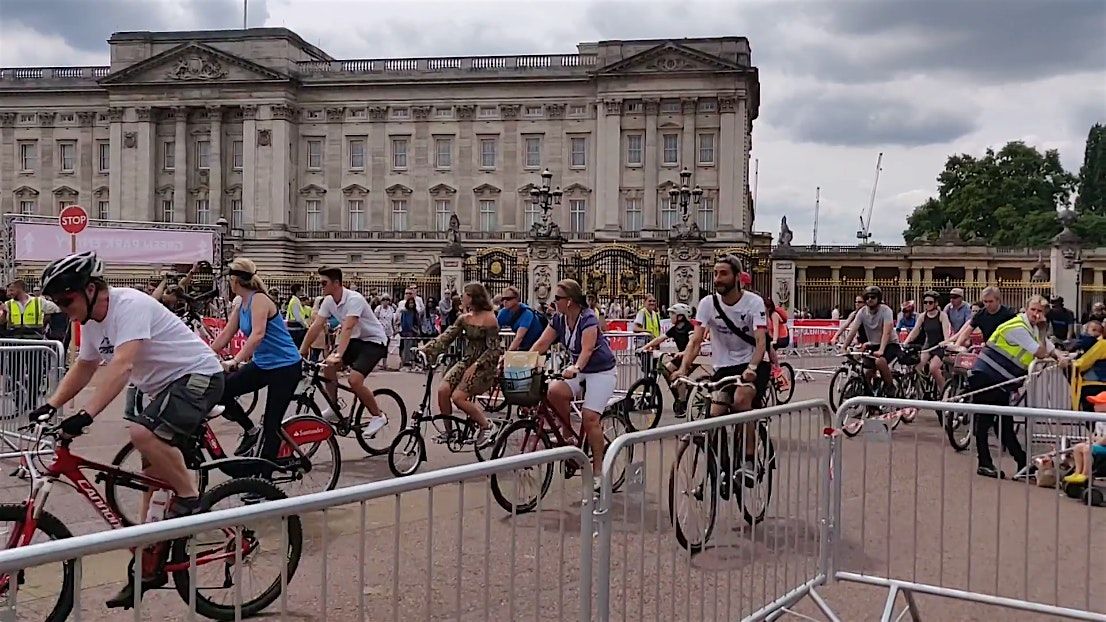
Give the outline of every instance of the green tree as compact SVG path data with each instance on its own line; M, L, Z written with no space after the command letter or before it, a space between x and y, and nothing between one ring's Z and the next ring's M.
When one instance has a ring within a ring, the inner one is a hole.
M1106 127L1101 124L1096 124L1090 128L1086 142L1084 159L1079 176L1080 190L1075 205L1076 211L1082 216L1093 214L1106 215Z
M1069 202L1076 179L1062 168L1057 150L1042 152L1019 141L1008 142L998 153L989 148L981 159L965 154L949 156L943 171L938 176L938 195L914 209L903 237L909 242L934 239L946 225L952 225L965 239L980 238L994 245L1011 246L1042 246L1060 230L1055 207Z

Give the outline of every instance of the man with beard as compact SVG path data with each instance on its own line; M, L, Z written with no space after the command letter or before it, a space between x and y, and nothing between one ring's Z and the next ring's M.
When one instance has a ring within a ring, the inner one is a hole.
M876 286L868 286L864 292L865 306L858 311L849 328L845 340L846 344L852 343L858 332L863 329L867 338L866 349L874 350L872 358L864 358L864 366L870 376L873 368L878 371L883 381L883 397L894 397L894 387L893 376L890 366L901 354L901 348L898 342L898 336L894 329L894 314L890 307L882 303L882 289Z

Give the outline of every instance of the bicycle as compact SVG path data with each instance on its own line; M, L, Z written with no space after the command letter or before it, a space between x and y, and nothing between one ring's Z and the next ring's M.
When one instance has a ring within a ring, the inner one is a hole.
M711 537L717 516L719 500L734 501L749 526L763 522L772 497L777 460L774 443L769 436L767 418L755 421L755 447L752 459L752 472L745 471L740 486L734 486L733 481L741 470L733 468L732 461L744 439L744 431L736 434L732 444L725 428L689 434L681 439L669 482L668 500L669 512L674 523L678 543L691 553L698 553ZM737 375L715 381L681 378L677 380L690 386L697 409L689 412L689 420L707 420L710 416L711 403L710 394L732 386L749 386ZM707 515L701 521L678 509L679 498L690 498L692 506L705 511ZM685 458L690 458L690 477L679 479ZM754 408L763 408L765 398L759 398Z
M664 400L657 377L663 377L668 382L665 366L667 357L671 355L649 351L638 350L644 376L631 385L621 403L629 432L655 428L661 419ZM674 410L679 410L679 402L673 404Z
M560 374L536 369L532 372L542 381L540 402L533 406L519 407L520 418L500 432L492 452L492 459L570 445L580 447L589 457L593 454L585 436L571 425L564 426L549 401L546 390L550 381L564 379ZM491 491L497 503L506 511L514 515L526 513L534 510L551 485L554 465L548 463L513 471L509 475L516 479L513 487L508 481L508 474L497 474L491 476ZM612 400L599 419L606 446L629 428L620 401ZM633 462L634 446L629 445L621 452L612 483L612 492L618 492L624 484L628 465ZM570 420L574 423L582 419L581 400L571 402ZM565 480L573 477L579 467L565 462L562 467ZM510 491L519 492L520 498L516 503L507 497ZM523 487L538 489L531 495L523 496Z
M137 578L144 575L164 576L166 584L170 575L176 591L185 603L194 602L197 614L214 620L230 620L257 615L281 596L282 575L288 581L295 575L302 552L302 527L298 515L283 518L283 527L261 529L251 526L224 527L203 536L197 534L145 547L140 554L142 568L129 568L136 580L136 599L140 597ZM31 545L37 534L54 541L73 536L64 523L44 508L54 485L59 482L70 487L83 497L113 530L126 526L120 510L107 501L85 476L84 471L97 472L97 478L110 478L117 483L166 497L166 508L171 501L174 490L162 480L84 459L70 451L71 439L61 434L60 426L48 426L44 419L23 428L33 441L24 447L18 472L31 478L30 494L23 503L0 504L0 521L9 523L5 548L12 549ZM77 576L79 560L70 559L55 565L31 567L12 574L0 574L0 598L19 604L18 620L62 622L70 615L78 588ZM257 478L239 478L218 485L201 495L200 512L222 509L219 505L236 497L245 504L287 498L275 485ZM235 591L253 585L266 586L257 596L242 601L239 609L235 605ZM243 580L242 573L266 569L277 571L272 582ZM45 439L53 443L54 461L47 465L35 451ZM260 535L274 536L284 533L288 548L261 546ZM215 602L211 593L220 588L228 590L230 605ZM21 599L17 597L21 585L40 587ZM259 563L260 554L271 548L277 559ZM41 577L37 573L52 568L60 570L60 575ZM204 567L212 571L209 576L198 576Z
M422 368L426 370L427 378L421 402L414 412L410 424L393 439L389 449L389 467L394 476L401 477L414 474L426 460L426 438L423 431L429 422L440 434L432 440L438 444L443 444L453 453L464 451L470 444L477 459L482 462L485 458L484 451L491 443L481 446L475 442L479 427L472 420L451 415L433 415L431 403L433 381L436 370L451 361L455 356L448 354L439 355L434 364L429 363L424 352L417 352ZM506 419L493 419L500 431Z
M249 456L237 457L227 456L210 424L211 420L222 415L223 407L219 406L208 414L194 440L194 445L184 452L186 465L197 473L197 487L202 495L209 483L209 471L214 469L231 478L256 476L260 471L272 471L270 480L290 496L335 489L341 472L341 455L334 428L323 419L310 415L299 415L285 419L278 431L282 440L275 462L259 458L262 441L257 442ZM141 509L142 497L134 501L127 500L119 493L128 488L109 480L105 484L105 495L112 507ZM129 459L137 461L141 456L129 441L116 453L111 465L124 468ZM126 525L139 524L138 513L119 511ZM322 478L307 478L313 473L322 473ZM205 451L209 459L207 463L202 459ZM210 468L199 468L206 464Z
M314 397L318 391L335 416L336 421L329 421L338 435L345 437L352 433L363 450L370 456L379 456L389 451L394 437L407 426L408 419L406 405L397 392L387 388L379 388L372 391L381 413L386 419L385 426L371 433L365 432L368 426L365 406L356 398L350 408L348 416L342 414L343 402L331 398L325 387L330 381L321 375L324 365L305 360L304 365L308 373L301 382L293 398L295 416L310 415L322 419L322 412ZM340 383L335 383L339 390L352 394L352 389Z
M878 371L870 382L861 360L877 358L865 349L846 352L843 366L846 370L844 383L841 389L838 402L834 404L834 385L831 379L830 399L835 411L846 401L854 397L877 397L886 391ZM878 406L859 406L846 411L841 426L842 432L848 437L853 438L862 430L865 421L871 419L885 418L890 420L890 429L894 431L898 426L902 417L888 415ZM895 395L896 389L893 385L891 396Z

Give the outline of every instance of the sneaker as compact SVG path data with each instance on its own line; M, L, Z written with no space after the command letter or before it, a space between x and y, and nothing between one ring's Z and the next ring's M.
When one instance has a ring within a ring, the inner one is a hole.
M129 573L127 582L116 595L106 601L105 606L110 609L116 608L129 609L134 606L134 582L133 577ZM168 582L168 576L163 573L155 577L149 579L143 578L142 583L142 592L140 596L140 601L151 590L165 586Z
M480 428L474 441L476 448L481 449L490 445L494 442L497 429L495 422L489 422L489 428Z
M977 469L977 475L995 479L1005 479L1005 473L1001 472L990 466L979 466Z
M1088 477L1081 473L1073 473L1065 477L1061 480L1066 484L1077 485L1085 484L1088 480Z
M734 480L738 481L739 477L745 488L754 488L757 482L755 462L751 459L746 459L739 468L734 471Z
M334 424L340 423L340 418L330 407L326 407L321 413L321 417L328 422Z
M372 417L369 421L363 432L363 436L371 438L374 437L376 433L387 425L388 421L387 417L384 414Z
M237 456L242 456L250 453L260 439L262 430L260 426L254 426L251 430L243 432L240 436L238 445L233 454Z

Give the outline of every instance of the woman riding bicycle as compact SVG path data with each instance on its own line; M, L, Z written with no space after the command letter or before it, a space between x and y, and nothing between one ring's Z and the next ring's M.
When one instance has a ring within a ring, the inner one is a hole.
M224 417L240 425L244 431L234 454L241 455L248 453L263 435L260 457L270 460L276 459L280 444L279 427L301 377L302 359L275 302L270 298L253 261L239 256L230 263L228 271L230 289L235 297L226 326L210 347L218 354L240 330L248 339L234 358L223 363L228 375L220 404L225 407ZM255 426L235 398L262 389L267 389L261 429Z
M952 336L951 324L946 314L938 304L940 295L935 291L929 290L923 293L923 312L906 339L906 344L912 344L920 337L922 341L922 349L929 350L921 354L921 360L919 364L919 371L928 367L929 375L934 379L938 392L943 391L945 383L942 367L943 367L944 348L938 346L948 341Z
M553 382L548 390L547 399L564 426L571 426L570 411L573 399L583 398L582 419L582 434L587 438L592 450L593 467L597 469L602 465L605 441L599 420L615 390L617 378L615 357L606 338L599 330L599 321L594 312L588 308L583 290L579 283L569 278L557 283L554 296L556 312L549 325L531 350L544 354L555 341L565 347L574 359L574 363L562 371L563 380Z
M457 321L434 340L417 349L433 360L462 334L466 342L465 357L446 372L438 388L437 395L441 416L451 415L455 404L480 428L475 440L477 447L485 446L494 436L493 425L482 410L473 402L473 398L488 391L496 383L498 363L503 350L499 334L499 325L486 290L482 284L473 282L466 285L463 290L462 304L466 311Z
M690 320L694 313L688 304L678 303L669 308L669 314L672 321L671 327L662 335L643 346L642 351L647 352L655 350L668 339L672 339L678 351L663 367L662 375L669 384L675 398L673 409L677 418L686 417L686 400L690 389L685 385L671 385L671 375L681 367L683 353L687 346L694 328Z

